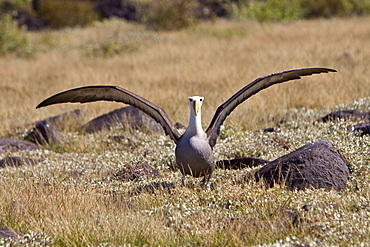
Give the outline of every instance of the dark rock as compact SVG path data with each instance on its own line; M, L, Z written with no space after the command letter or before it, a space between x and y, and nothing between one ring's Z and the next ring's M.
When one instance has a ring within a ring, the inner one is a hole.
M39 149L39 146L33 143L27 141L14 139L0 139L0 153L10 152L14 152L24 150L32 150Z
M267 133L270 132L274 132L275 130L275 128L274 127L271 127L263 129L263 132Z
M34 11L38 12L40 9L40 0L32 0L32 7Z
M37 164L38 163L37 161L30 158L20 157L7 157L4 159L0 160L0 168L3 168L7 166L14 167L18 167L26 165L28 165L32 166Z
M256 182L263 178L270 187L273 187L275 183L286 185L288 189L294 189L303 190L312 187L317 189L322 188L329 190L340 190L345 188L350 174L349 163L337 150L329 141L320 140L302 147L269 163L258 171L255 175Z
M324 122L332 121L349 120L356 121L354 120L366 119L370 119L370 114L368 113L362 112L355 110L345 110L341 111L338 111L330 113L320 119Z
M28 12L24 11L18 11L15 17L17 19L18 25L19 27L23 26L27 27L27 30L30 31L38 31L43 29L49 26L49 23L45 20L44 20L31 16Z
M365 122L361 123L348 127L348 130L356 132L359 132L361 136L368 134L370 134L370 122Z
M208 18L221 17L225 17L229 15L230 14L228 10L229 8L230 10L230 1L216 1L202 0L198 0L199 5L197 9L196 14L199 18L208 19Z
M125 0L91 0L95 6L95 9L99 15L103 18L107 18L116 17L132 21L137 21L137 3ZM25 12L18 18L20 25L26 25L29 30L39 30L50 25L46 20L39 19L32 17L29 13ZM40 7L42 0L32 0L32 6L34 13L38 13L42 11Z
M4 0L6 1L2 1L2 3L0 5L0 12L3 13L10 13L14 11L15 11L15 7L13 3L9 0Z
M0 227L0 238L14 238L18 237L21 233L17 231L12 230L8 228Z
M268 163L270 161L256 158L245 157L241 158L233 159L229 160L225 160L217 161L216 164L216 168L223 169L242 169L247 168L254 167Z
M109 136L108 138L113 141L117 143L123 144L126 143L134 144L134 145L139 142L138 141L136 137L132 135L115 135L113 136Z
M115 178L120 180L127 181L137 180L139 178L143 177L147 178L151 178L160 177L160 174L158 170L154 168L147 164L144 164L140 163L131 167L122 169L114 175Z
M99 131L103 129L109 129L115 126L122 125L134 130L138 129L150 133L163 132L163 127L146 114L138 109L129 105L128 107L124 107L98 117L92 120L83 126L82 129L84 132L91 133Z
M125 0L93 0L96 4L96 9L101 16L101 17L106 18L116 17L121 18L128 20L133 21L137 20L137 16L136 5L132 2Z
M56 127L56 128L60 130L64 130L73 128L78 129L75 127L81 125L81 111L78 109L75 110L67 112L45 119L47 121L52 125Z
M53 145L60 144L63 140L61 133L51 124L46 120L42 120L44 121L37 122L35 127L33 129L25 138L25 140L32 142L39 145Z

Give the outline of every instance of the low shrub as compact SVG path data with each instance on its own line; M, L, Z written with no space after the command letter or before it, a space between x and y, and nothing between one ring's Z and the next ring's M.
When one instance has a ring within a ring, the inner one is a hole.
M305 17L308 18L325 17L342 16L357 15L370 14L370 0L301 0L301 4L305 10Z
M0 19L0 55L12 54L16 54L17 56L28 57L32 56L34 49L26 35L23 29L18 28L16 20L15 22L10 15L3 15Z
M113 35L106 37L101 37L94 41L87 44L83 46L85 53L88 57L108 57L116 55L128 55L140 51L153 44L161 40L161 38L152 31L142 30L127 30L124 32L116 31Z
M142 8L139 14L141 22L145 23L148 27L157 30L177 30L188 27L196 23L198 19L195 10L199 3L195 0L159 0L149 2Z
M0 6L1 12L6 12L9 10L13 10L26 9L28 8L31 1L32 0L0 0Z
M267 1L255 1L250 4L246 12L247 17L263 21L264 20L289 20L302 18L304 14L304 10L301 5L300 0L269 0Z
M88 0L45 0L40 2L38 8L36 12L37 16L42 19L48 21L51 26L55 28L59 28L69 26L84 26L90 24L95 21L99 20L100 16L96 11L92 2Z
M140 45L134 42L134 40L122 40L122 38L117 36L118 37L111 37L99 42L92 42L88 44L84 47L85 49L86 55L90 57L106 57L121 54L129 54L138 50L139 50L140 46Z
M232 15L241 18L247 18L261 20L261 21L268 20L286 20L308 18L319 18L321 17L328 18L336 16L340 16L361 15L370 14L370 0L240 0L235 3Z

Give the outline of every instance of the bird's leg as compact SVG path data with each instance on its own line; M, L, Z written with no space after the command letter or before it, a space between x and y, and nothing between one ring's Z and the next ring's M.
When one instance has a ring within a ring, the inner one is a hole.
M210 183L209 182L212 176L213 171L212 173L212 171L208 171L204 176L203 180L202 181L202 182L206 183Z
M209 186L209 183L212 175L212 171L211 173L206 173L204 176L204 177L201 182L204 186L205 185Z
M185 176L183 175L181 179L182 186L185 187Z
M201 187L208 189L212 188L211 187L210 180L212 174L206 174L202 180L201 183Z

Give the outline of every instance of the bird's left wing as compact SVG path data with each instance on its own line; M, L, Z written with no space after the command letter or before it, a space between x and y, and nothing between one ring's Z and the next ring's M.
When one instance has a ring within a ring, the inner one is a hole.
M266 88L272 85L280 83L287 81L301 78L301 76L306 76L314 74L326 73L331 72L335 72L337 71L332 69L326 68L302 68L298 69L295 69L283 71L271 74L257 79L241 89L220 106L218 108L209 126L206 131L211 147L215 145L220 131L220 127L223 123L227 116L240 104L253 95Z
M113 101L120 102L131 105L141 110L153 118L157 122L161 124L166 134L176 143L181 136L163 109L157 106L144 98L129 91L125 89L115 86L88 86L73 89L59 93L48 98L40 103L36 108L38 108L54 104L70 102L77 102L84 103L98 101Z

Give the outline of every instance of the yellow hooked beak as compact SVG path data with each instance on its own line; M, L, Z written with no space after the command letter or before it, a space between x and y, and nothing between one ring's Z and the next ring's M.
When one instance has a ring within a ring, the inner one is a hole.
M200 103L198 100L195 100L193 105L195 116L197 116L199 111L200 111L201 104Z

